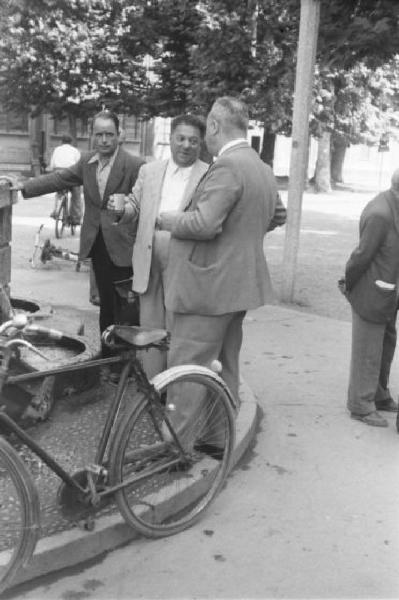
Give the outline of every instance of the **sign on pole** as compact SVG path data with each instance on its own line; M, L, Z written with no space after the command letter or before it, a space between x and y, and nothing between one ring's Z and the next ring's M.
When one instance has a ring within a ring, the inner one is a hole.
M309 118L311 106L315 62L320 14L320 0L301 0L300 26L297 59L295 89L293 118L292 143L289 174L286 235L284 248L283 265L282 299L287 302L293 302L296 269L299 241L302 201L308 163L309 139Z

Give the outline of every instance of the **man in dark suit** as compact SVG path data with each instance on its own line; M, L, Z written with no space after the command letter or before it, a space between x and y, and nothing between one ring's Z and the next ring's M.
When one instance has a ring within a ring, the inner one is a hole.
M83 155L75 165L65 169L29 180L18 186L24 197L28 198L76 186L83 185L85 207L80 239L80 260L91 257L99 293L100 307L100 332L107 327L116 321L113 282L129 278L132 274L131 262L133 246L135 238L135 225L131 223L115 227L115 213L106 209L109 196L116 193L128 195L136 180L139 169L144 162L141 158L133 156L119 146L119 120L116 114L106 110L94 115L93 126L94 150Z
M234 98L222 97L215 102L208 116L205 139L209 152L216 158L194 192L189 205L182 213L173 212L161 213L157 221L158 228L171 232L168 266L168 285L166 291L166 308L174 313L168 366L190 363L208 366L217 358L222 362L222 375L238 403L239 375L239 356L242 340L242 323L247 310L256 308L272 300L272 287L263 249L263 241L265 232L285 222L286 212L280 200L275 179L270 168L247 143L248 111L246 105ZM182 427L196 415L196 398L176 401L171 418L177 428Z
M397 412L398 408L397 403L391 398L388 386L389 376L396 345L396 325L398 294L399 266L399 169L393 173L391 188L377 195L372 201L368 203L361 214L359 228L359 243L346 264L344 292L352 306L352 351L347 405L352 417L372 426L388 427L388 423L377 410Z

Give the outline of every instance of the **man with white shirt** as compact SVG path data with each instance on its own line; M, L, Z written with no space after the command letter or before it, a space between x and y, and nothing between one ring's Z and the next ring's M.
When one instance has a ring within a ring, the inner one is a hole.
M61 137L61 144L55 148L52 154L49 167L49 170L52 171L71 167L79 161L80 157L80 151L76 147L72 145L72 137L66 134ZM74 186L71 190L70 218L73 225L79 225L81 221L81 201L80 186ZM58 210L58 202L63 192L56 192L54 209L50 216L56 219Z
M124 213L119 223L122 224L138 218L136 241L133 250L133 291L140 294L140 322L142 326L171 329L171 315L165 310L166 270L168 259L170 234L165 231L155 231L155 224L160 212L183 212L187 206L190 198L200 179L208 169L208 165L199 159L200 153L205 131L205 125L201 118L191 115L181 115L174 118L171 123L170 144L171 155L169 159L145 164L141 168ZM151 375L163 369L165 365L165 358L158 352L148 353L146 364L147 374ZM112 198L109 204L112 209Z
M247 143L248 111L246 105L236 98L222 97L215 101L208 116L205 139L209 152L216 158L194 192L186 212L161 212L157 222L158 230L171 233L167 276L168 282L165 301L166 309L173 313L171 343L168 359L168 367L191 363L208 366L217 358L222 364L222 375L238 404L239 372L239 356L242 340L242 323L247 310L256 308L271 301L273 297L271 283L263 248L263 240L266 232L285 222L286 212L279 197L277 186L272 170ZM183 394L175 399L171 419L178 431L198 416L198 398Z

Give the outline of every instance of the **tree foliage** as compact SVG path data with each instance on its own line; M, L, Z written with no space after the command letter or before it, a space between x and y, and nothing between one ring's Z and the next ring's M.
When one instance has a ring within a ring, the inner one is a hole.
M121 111L149 116L156 115L170 116L188 110L206 112L215 98L222 94L239 95L249 103L252 117L263 124L266 132L289 134L291 126L300 7L300 0L68 0L0 0L0 7L3 11L3 26L0 44L1 61L2 99L9 108L18 110L49 111L55 115L71 113L85 114L105 104ZM317 134L325 130L338 132L352 142L375 138L396 96L396 83L386 67L399 50L399 2L395 0L321 0L321 16L317 60L318 70L314 94L313 131Z
M30 0L25 2L12 2L6 20L7 26L0 42L1 63L0 78L6 84L2 86L2 101L9 108L24 111L29 107L34 115L46 110L56 116L69 113L83 114L102 104L109 103L135 112L141 109L140 91L145 77L145 70L142 64L142 45L138 44L136 56L132 56L133 43L127 56L118 44L124 32L126 17L124 7L118 2L109 2L105 0L71 0L64 2L57 0Z

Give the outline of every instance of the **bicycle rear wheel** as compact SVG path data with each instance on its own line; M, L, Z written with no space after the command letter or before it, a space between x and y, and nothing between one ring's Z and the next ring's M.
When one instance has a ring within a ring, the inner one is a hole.
M125 520L145 536L160 537L177 533L196 522L215 497L227 476L234 444L234 417L229 398L221 385L213 378L198 373L193 366L193 371L164 378L164 383L154 384L161 398L167 398L167 403L173 401L177 394L195 394L201 405L194 419L184 431L181 442L187 451L184 457L175 442L164 442L163 425L166 408L160 403L155 406L144 396L122 422L115 436L110 455L110 480L112 485L122 483L127 485L116 493L116 502Z
M15 450L0 436L0 593L10 586L18 571L22 567L28 562L34 550L39 532L39 502L37 493L31 478L23 462Z
M55 224L55 235L58 240L62 237L65 226L67 222L68 215L67 210L67 198L64 194L61 199L59 208L56 215Z

